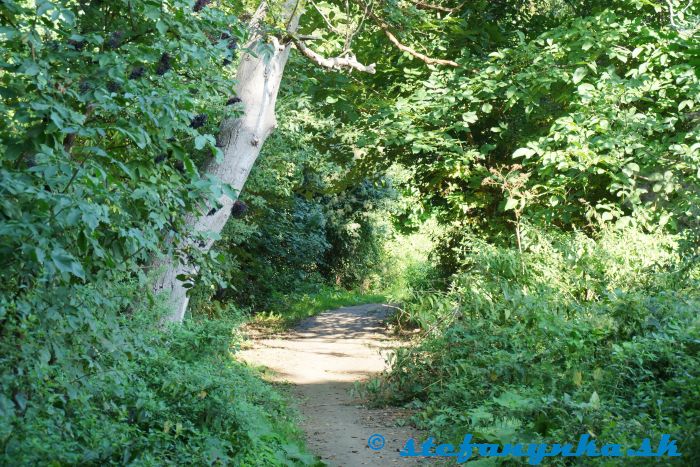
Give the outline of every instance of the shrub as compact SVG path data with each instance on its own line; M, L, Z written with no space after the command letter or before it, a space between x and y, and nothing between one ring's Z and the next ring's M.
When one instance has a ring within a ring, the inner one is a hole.
M582 235L541 236L539 243L521 257L516 250L483 243L473 243L465 272L457 276L449 293L416 294L397 318L402 324L422 327L425 339L418 347L399 351L377 395L381 399L412 404L420 409L416 421L438 439L456 441L468 432L487 442L573 442L583 433L592 433L602 441L637 446L645 436L657 439L665 432L677 439L686 465L700 460L699 441L696 428L700 423L697 393L700 371L697 340L700 333L698 283L700 268L695 261L679 272L682 263L674 237L629 231L604 231L596 241Z
M2 322L2 335L16 338L0 340L2 375L0 382L0 464L11 465L161 465L165 464L192 465L214 464L257 465L312 464L315 460L303 450L303 443L292 423L293 413L279 394L246 367L232 359L239 341L236 330L243 316L233 310L215 320L193 319L180 326L164 329L157 327L158 314L148 300L141 299L143 283L122 281L120 286L73 287L65 296L55 295L48 306L39 294L34 301L2 303L10 312Z

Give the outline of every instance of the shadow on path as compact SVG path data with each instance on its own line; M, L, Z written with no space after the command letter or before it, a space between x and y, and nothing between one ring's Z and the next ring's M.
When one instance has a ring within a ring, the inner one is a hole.
M296 403L303 419L301 424L311 450L330 466L350 466L417 465L420 460L401 458L398 451L410 437L421 438L414 428L397 426L395 421L407 415L398 409L368 409L352 396L351 391L356 381L363 381L385 369L385 357L398 344L387 336L384 321L391 312L393 307L380 304L369 304L342 308L328 311L303 321L290 333L256 340L252 349L241 351L238 357L251 364L264 366L272 370L274 381L292 383ZM383 434L386 443L383 449L375 451L368 448L367 440L374 433Z

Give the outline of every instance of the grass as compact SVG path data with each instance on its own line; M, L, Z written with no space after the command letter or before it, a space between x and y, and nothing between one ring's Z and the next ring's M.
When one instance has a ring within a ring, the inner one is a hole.
M324 311L341 307L361 304L385 302L386 296L379 294L366 294L356 290L350 291L335 287L323 287L319 290L311 293L291 294L282 296L272 309L256 313L249 322L249 326L255 329L270 332L280 332L292 327L304 319L318 314Z

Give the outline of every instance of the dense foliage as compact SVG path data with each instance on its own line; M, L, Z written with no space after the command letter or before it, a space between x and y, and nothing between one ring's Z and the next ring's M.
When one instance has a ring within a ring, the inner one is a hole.
M263 463L314 462L303 450L282 397L229 357L238 339L232 332L240 323L240 316L232 307L217 320L194 321L179 329L162 330L157 327L160 311L149 291L148 256L177 243L185 216L200 202L227 188L197 172L201 162L217 152L213 133L222 117L236 112L236 104L229 106L236 46L246 31L225 9L197 9L189 2L130 1L121 2L5 1L0 5L0 153L0 276L0 464L10 465L137 464L141 465L225 463L256 465Z
M680 464L695 464L699 458L697 392L700 364L698 352L698 194L700 190L700 127L696 110L700 102L697 17L691 8L684 19L669 21L666 10L646 3L625 2L567 12L543 21L521 17L518 30L486 45L482 42L462 58L463 68L432 70L428 75L403 68L404 79L393 82L400 93L392 104L368 100L364 147L368 152L367 165L399 163L412 169L414 176L405 186L416 192L442 228L435 236L435 272L418 276L401 295L405 302L396 324L423 330L422 342L415 348L403 349L392 362L392 370L381 383L367 386L381 402L406 403L418 410L417 423L439 439L458 442L466 432L485 442L573 442L582 433L591 433L602 441L636 446L645 438L673 432L684 454Z
M379 398L407 402L420 410L419 424L440 439L459 441L467 432L487 442L576 442L580 434L591 433L602 441L634 447L644 438L660 439L663 433L674 433L685 465L697 463L700 455L696 426L700 425L698 349L699 324L698 263L681 260L676 238L628 231L606 231L592 238L582 234L541 234L538 243L521 256L516 249L499 247L471 237L472 250L448 292L414 292L397 318L401 326L418 326L426 331L426 338L418 347L404 350L394 359L392 372L378 389Z
M417 341L397 352L388 374L366 387L380 403L404 404L416 413L412 420L441 441L457 441L467 432L487 442L572 441L584 433L630 446L668 432L679 442L683 465L700 464L700 333L698 317L700 306L700 12L693 2L632 0L592 1L535 0L479 2L390 0L382 2L309 1L298 34L287 34L277 18L278 1L264 24L263 41L288 43L305 36L315 51L377 64L374 76L325 70L293 53L277 101L277 123L214 249L204 254L186 241L188 218L231 188L203 172L207 161L222 156L215 137L221 121L243 111L233 91L235 72L256 4L183 0L156 1L4 0L0 9L0 464L270 465L313 464L294 425L294 413L283 396L235 359L243 322L280 327L328 307L379 299L366 292L387 294L401 305L394 321L398 328L417 330ZM180 327L162 326L165 298L150 293L159 254L182 256L199 267L187 321Z
M203 306L224 306L230 302L257 310L280 308L288 300L282 296L317 291L325 284L330 283L347 288L367 287L366 281L374 270L382 255L382 244L389 238L390 228L389 215L400 208L400 195L389 177L376 175L355 178L349 175L352 165L332 156L322 144L323 136L338 123L313 111L314 101L309 95L298 96L302 91L291 79L278 106L280 127L267 143L241 197L243 211L228 223L218 246L222 262L212 264L192 293Z
M2 170L3 226L2 235L3 289L28 291L36 287L47 288L130 270L135 261L157 250L166 235L175 233L192 204L224 188L197 174L197 151L216 150L212 133L224 113L232 82L220 62L233 59L232 44L245 33L234 17L218 9L194 13L189 2L93 2L83 6L72 1L56 2L40 1L33 9L20 2L2 2L2 104L3 124L0 134L3 149Z
M78 464L101 465L229 464L242 465L313 463L313 458L305 452L293 422L293 412L281 396L247 368L229 358L241 340L236 330L241 321L231 314L217 320L193 320L180 327L163 330L154 327L153 307L143 298L140 284L134 280L119 287L99 285L72 288L72 296L65 299L71 305L54 306L41 316L43 322L24 325L18 350L9 348L10 339L2 339L3 369L13 370L3 374L3 393L0 397L0 439L2 446L0 461L7 465L74 465ZM120 312L120 306L129 307L129 313Z
M210 7L207 2L134 0L120 2L10 1L0 4L0 114L0 178L0 337L0 463L15 464L183 464L232 463L239 465L314 463L304 451L282 397L231 357L240 338L234 332L243 320L236 306L279 309L303 291L326 294L315 309L361 299L329 289L323 277L339 274L348 287L361 281L340 265L366 243L337 240L370 239L364 202L392 196L389 187L363 197L368 188L335 187L342 169L322 152L306 146L316 128L331 127L332 119L304 120L310 104L297 100L279 105L285 122L252 178L219 249L204 257L192 248L179 253L194 257L204 269L193 291L195 319L181 329L161 330L157 324L164 309L151 293L153 255L173 252L184 236L187 215L230 188L200 172L208 158L220 156L215 137L219 122L241 110L233 90L237 51L248 33L229 6Z

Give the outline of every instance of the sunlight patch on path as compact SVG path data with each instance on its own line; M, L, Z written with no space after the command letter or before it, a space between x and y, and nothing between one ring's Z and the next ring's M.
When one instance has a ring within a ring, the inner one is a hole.
M390 465L416 465L418 460L401 458L398 452L408 438L419 436L418 431L411 427L396 427L396 419L406 416L400 409L367 409L351 396L351 389L355 382L364 380L386 369L385 358L398 343L389 338L383 323L392 308L381 304L369 304L331 310L303 321L292 331L283 335L254 340L253 348L239 352L239 358L251 364L264 366L272 370L272 381L292 383L296 402L303 419L301 424L311 450L329 465L337 466ZM374 433L381 433L386 438L386 445L381 451L373 451L367 447L367 438Z

